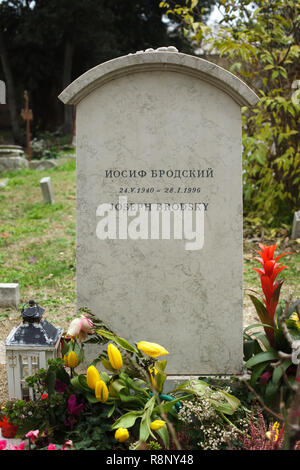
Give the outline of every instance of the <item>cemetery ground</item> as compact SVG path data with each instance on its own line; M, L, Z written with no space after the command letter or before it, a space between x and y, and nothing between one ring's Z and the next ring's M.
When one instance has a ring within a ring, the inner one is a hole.
M44 318L53 324L67 330L70 321L76 317L76 270L75 251L76 219L75 158L59 158L57 167L43 171L28 169L2 174L0 179L8 179L6 186L0 189L0 252L1 282L18 282L20 286L21 302L18 308L0 308L0 405L5 403L8 399L6 367L3 343L11 329L20 323L20 307L32 298L45 309ZM259 226L256 230L245 225L244 232L244 326L259 322L256 312L247 294L248 289L260 290L260 283L256 272L251 269L257 265L254 259L259 241L269 245L277 242L277 253L292 252L285 257L284 263L289 268L280 274L284 282L280 298L282 303L291 295L295 301L299 296L300 254L300 241L290 239L290 227L281 227L271 230L265 230ZM50 175L55 199L54 205L43 203L39 180Z

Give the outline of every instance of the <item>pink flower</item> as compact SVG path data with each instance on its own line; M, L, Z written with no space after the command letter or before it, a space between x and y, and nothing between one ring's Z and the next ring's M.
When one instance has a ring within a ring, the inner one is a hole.
M49 396L45 393L41 395L41 399L44 400Z
M69 397L68 402L68 413L71 415L77 416L80 415L81 412L84 405L82 404L78 404L78 406L76 402L76 398L75 394L73 394Z
M56 450L56 448L54 444L50 443L48 446L48 450Z
M7 441L5 440L0 440L0 450L5 450L7 443Z
M19 446L15 446L10 444L11 451L12 450L25 450L25 443L24 441L20 443Z
M74 337L78 337L79 341L84 341L87 337L88 333L91 333L93 328L93 324L91 320L83 315L79 318L74 319L70 324L67 333L67 335Z
M271 378L273 374L273 370L271 371L267 371L263 373L260 377L259 381L265 385L268 383Z
M67 440L69 441L66 441L62 447L62 450L65 450L72 449L73 445L73 444L72 440Z
M24 436L29 439L30 439L32 443L34 443L38 437L39 433L39 430L34 430L36 431L30 431Z
M67 390L68 386L68 385L59 379L55 379L54 387L56 391L62 394Z

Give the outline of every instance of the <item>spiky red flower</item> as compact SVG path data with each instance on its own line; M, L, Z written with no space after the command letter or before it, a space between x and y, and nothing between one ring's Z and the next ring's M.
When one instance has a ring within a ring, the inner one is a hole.
M282 282L278 280L276 282L275 280L278 274L285 269L287 269L287 266L283 266L277 261L282 257L291 253L285 253L280 255L273 259L274 253L277 246L276 244L270 246L266 246L260 243L259 245L262 251L258 251L260 257L255 258L262 264L262 268L254 268L254 270L258 272L260 276L261 284L265 297L264 301L268 312L273 321L276 308L278 303L279 295L274 295L276 290Z
M260 243L259 246L262 250L257 253L261 256L255 258L262 264L262 268L252 268L259 273L263 292L265 297L264 302L268 316L268 324L275 326L274 317L278 303L281 286L283 282L282 280L275 280L280 272L288 268L277 261L282 257L292 253L284 253L274 258L274 253L277 245L267 246ZM273 343L273 331L270 329L265 329L267 335L272 345Z

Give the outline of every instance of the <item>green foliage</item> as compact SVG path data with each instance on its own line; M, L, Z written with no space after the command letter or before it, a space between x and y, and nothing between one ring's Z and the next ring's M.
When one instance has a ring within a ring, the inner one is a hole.
M247 430L251 413L245 406L251 398L242 390L243 384L236 379L226 380L219 378L206 377L199 381L194 380L180 386L189 390L194 390L193 398L184 402L179 414L179 422L177 425L177 431L180 441L185 445L184 449L215 450L231 449L235 444L238 447L244 434ZM243 404L237 397L237 392L243 400ZM233 386L233 381L235 382L235 389Z
M182 19L189 41L196 47L205 43L226 59L228 68L247 82L257 93L260 99L257 105L251 108L243 108L243 158L244 180L244 201L245 215L253 219L258 218L266 224L272 224L280 222L291 223L289 212L299 209L300 203L300 160L299 139L300 117L299 82L300 30L300 2L292 0L275 0L271 1L259 0L253 2L242 0L219 0L216 4L226 11L218 29L214 32L200 21L197 12L197 1L188 2L185 8L173 8L169 14Z
M110 449L116 446L116 442L111 431L112 420L108 417L109 407L105 406L100 407L99 404L94 406L90 405L83 415L80 421L73 430L68 433L68 439L72 440L74 445L73 450L105 450Z
M296 310L300 300L291 304L287 311L283 312L282 306L278 306L276 313L277 315L276 327L274 328L275 347L271 347L268 339L265 333L255 328L265 325L259 324L250 325L244 329L244 354L245 366L251 373L250 385L259 393L266 405L273 405L279 398L281 392L286 403L291 399L291 393L292 387L295 382L296 366L291 359L292 349L291 345L287 340L283 332L283 321L292 340L300 340L300 321L293 319L293 314L299 315ZM279 351L288 354L287 358L281 358Z

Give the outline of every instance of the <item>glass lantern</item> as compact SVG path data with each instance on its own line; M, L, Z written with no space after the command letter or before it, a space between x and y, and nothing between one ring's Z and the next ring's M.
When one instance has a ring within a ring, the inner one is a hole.
M42 319L44 309L37 305L34 300L30 300L21 310L22 323L11 331L5 342L6 358L8 381L8 391L10 400L17 399L32 400L36 398L33 391L26 382L26 378L35 374L42 368L47 369L48 359L55 359L58 355L58 350L63 330Z

